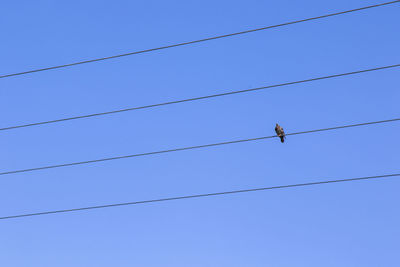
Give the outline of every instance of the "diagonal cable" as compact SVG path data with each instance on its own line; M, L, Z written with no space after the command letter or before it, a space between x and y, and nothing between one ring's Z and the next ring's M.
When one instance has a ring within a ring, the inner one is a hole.
M7 175L28 172L57 168L88 164L122 159L160 154L181 151L197 149L225 145L255 141L274 138L278 136L272 135L274 136L267 136L245 139L229 141L210 144L201 145L186 147L157 151L135 154L119 156L85 161L76 162L54 165L24 169L2 172L0 172L0 175ZM311 130L299 132L290 133L286 134L287 136L327 131L346 128L377 124L393 122L400 121L400 118L396 118L392 119L370 122L346 125L327 128Z
M400 173L393 174L384 175L363 177L334 180L311 182L307 183L284 185L268 187L247 189L238 190L221 192L182 196L156 199L139 201L120 203L111 204L78 208L58 210L48 211L35 213L31 213L8 216L0 217L0 220L20 218L24 217L28 217L70 212L85 211L95 209L99 209L116 207L132 205L145 204L168 201L189 199L216 196L244 193L263 191L270 190L290 188L328 184L346 182L367 180L376 179L380 179L393 177L400 176Z
M352 13L374 8L395 4L400 2L399 0L372 5L366 6L354 9L339 12L331 13L319 16L298 20L283 23L259 28L242 31L223 35L215 36L207 38L190 41L169 45L143 50L126 53L122 54L99 58L75 62L72 63L43 68L35 69L27 71L2 75L1 74L0 78L4 78L16 76L57 69L69 67L84 64L96 62L118 58L128 56L162 50L176 47L209 41L224 38L260 31L301 23L316 20L340 15L345 14Z
M145 109L168 105L201 100L231 95L252 92L269 89L286 86L310 82L327 79L340 77L364 73L375 71L388 69L400 67L400 64L394 64L396 65L391 65L367 69L344 73L312 78L301 80L277 84L267 86L227 92L203 96L191 98L172 101L148 105L128 108L97 113L83 115L52 120L32 123L11 126L0 128L0 131L3 131L16 129L42 125L62 122L93 117L108 115L124 112Z

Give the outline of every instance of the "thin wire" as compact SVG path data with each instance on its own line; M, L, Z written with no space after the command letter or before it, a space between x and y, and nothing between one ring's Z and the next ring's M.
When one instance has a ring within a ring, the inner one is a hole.
M107 60L122 57L150 52L176 47L198 43L213 40L229 37L250 33L264 30L286 26L309 21L330 17L360 11L373 8L394 4L400 2L400 0L385 2L380 4L372 5L354 9L333 13L328 14L315 17L283 23L264 27L233 33L211 37L192 41L179 43L160 47L127 53L111 56L82 61L61 65L56 66L37 69L16 73L8 74L0 76L0 78L5 78L15 76L56 69L74 66L89 63Z
M4 131L9 130L34 126L61 122L92 117L108 115L118 113L143 109L151 108L168 105L181 103L200 100L211 98L226 96L235 94L252 92L262 90L280 87L297 84L339 77L357 74L375 71L393 68L400 67L400 64L393 65L385 66L373 68L338 74L307 79L284 83L277 84L261 87L228 92L210 95L167 102L160 103L142 106L129 108L97 113L78 116L46 121L26 124L6 127L0 129L0 131Z
M244 193L280 189L298 187L309 186L334 183L356 181L366 180L391 177L400 176L400 172L395 174L391 174L375 176L363 177L344 179L313 182L297 184L275 186L271 187L256 188L230 191L221 192L182 196L166 198L147 200L131 202L120 203L103 205L68 209L50 211L34 213L14 215L10 216L0 217L0 220L20 218L23 217L27 217L44 215L69 212L84 211L89 210L115 207L132 205L145 204L159 202L197 198L225 195L231 194Z
M253 138L237 140L223 142L217 143L194 146L157 151L128 155L113 157L92 160L77 162L54 165L25 169L3 172L0 173L0 175L5 175L28 172L64 167L94 163L115 160L137 157L153 155L180 151L211 147L232 144L254 141L262 140L266 139L275 138L278 136L274 135L272 136L268 136ZM305 131L285 134L288 135L286 136L318 132L339 129L354 127L376 124L392 122L396 121L400 121L400 118L395 118L393 119L385 120L370 122L355 124L327 128Z

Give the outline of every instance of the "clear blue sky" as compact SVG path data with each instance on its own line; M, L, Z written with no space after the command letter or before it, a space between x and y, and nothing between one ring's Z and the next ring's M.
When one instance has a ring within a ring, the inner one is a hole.
M400 179L391 178L385 180L345 183L88 211L0 221L0 265L10 267L164 266L179 267L229 266L318 267L395 267L399 266L400 215L398 211ZM400 63L399 4L366 11L215 41L97 63L0 80L0 127L104 111L266 85ZM0 216L182 195L393 173L399 171L399 122L289 137L284 145L276 139L205 149L5 176L0 179ZM276 121L290 132L399 117L399 69L378 72L201 101L44 126L0 132L0 171L4 171L238 139L272 135ZM382 2L354 0L322 1L313 0L301 1L210 1L28 1L3 1L1 9L0 74L5 74L138 50L259 27Z

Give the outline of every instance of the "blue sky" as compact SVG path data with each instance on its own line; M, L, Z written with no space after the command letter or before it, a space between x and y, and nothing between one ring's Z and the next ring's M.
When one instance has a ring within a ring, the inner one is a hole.
M384 180L335 184L135 206L0 221L0 266L192 266L271 266L278 267L301 266L363 266L399 266L400 217L398 210L400 182L396 177ZM398 30L400 6L396 5L199 44L102 62L0 80L0 127L54 119L248 88L400 63ZM288 137L284 145L276 139L219 147L5 176L0 179L0 216L174 196L393 173L399 171L399 122ZM399 117L399 69L377 72L200 101L43 126L0 132L0 171L4 171L254 137L274 134L274 125L278 121L288 132L292 132ZM150 48L280 23L358 7L380 2L355 0L323 1L224 1L25 1L4 1L0 13L0 24L2 29L0 74L5 74Z

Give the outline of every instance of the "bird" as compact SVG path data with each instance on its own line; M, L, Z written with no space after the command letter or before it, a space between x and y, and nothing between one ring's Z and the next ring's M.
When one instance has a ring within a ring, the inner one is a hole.
M280 139L282 143L284 143L285 135L285 133L282 127L277 123L276 122L275 131L277 135Z

